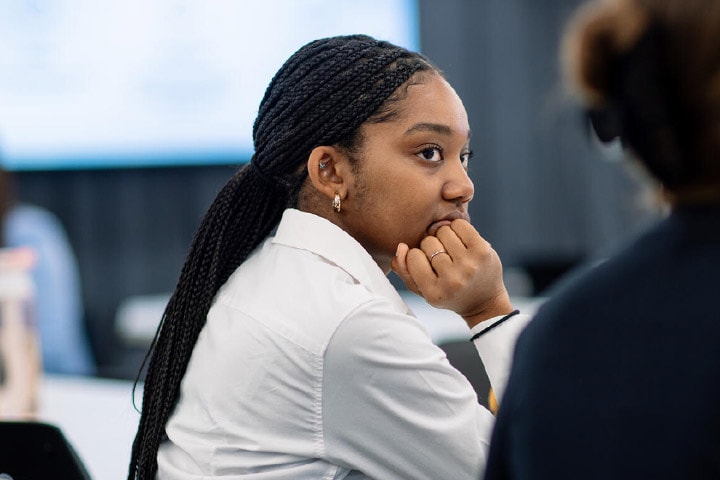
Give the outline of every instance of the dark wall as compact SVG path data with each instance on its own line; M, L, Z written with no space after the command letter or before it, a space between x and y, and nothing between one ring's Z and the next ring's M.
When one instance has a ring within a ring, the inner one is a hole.
M580 261L590 261L603 256L644 226L656 216L647 206L644 183L623 161L618 151L602 150L591 143L582 112L563 86L560 73L559 48L563 28L580 0L446 0L442 2L421 0L422 50L441 67L464 101L469 114L473 137L472 147L475 153L470 170L477 191L470 207L474 224L499 252L506 266L522 267L534 274L536 293L552 282L556 276Z
M547 0L421 0L422 51L441 67L466 104L469 113L475 154L470 171L477 190L471 209L474 224L501 254L506 267L550 264L555 266L600 254L648 221L649 214L637 206L638 183L589 145L580 114L559 87L557 52L560 28L577 1ZM64 223L79 258L88 327L101 375L129 377L136 373L142 353L122 345L113 329L117 305L127 296L163 293L172 291L194 231L215 194L235 170L231 166L46 172L20 172L18 176L20 198L38 204L56 213Z
M475 155L470 169L477 190L472 209L476 225L500 251L506 264L521 264L528 258L563 256L581 257L605 249L645 222L649 214L638 204L639 184L625 169L607 160L607 156L591 144L579 109L566 93L561 83L558 55L562 27L579 1L563 0L449 0L441 2L422 1L424 22L423 51L442 67L464 101L470 117Z
M86 322L101 375L126 377L136 373L141 352L131 352L117 337L114 323L117 309L121 301L130 296L160 294L173 290L194 232L204 212L218 191L236 169L229 166L208 167L37 172L18 172L19 196L22 200L44 206L59 216L66 228L77 255L82 282Z

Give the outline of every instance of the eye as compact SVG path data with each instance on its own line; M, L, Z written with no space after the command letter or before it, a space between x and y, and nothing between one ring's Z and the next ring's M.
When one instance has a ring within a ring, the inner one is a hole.
M443 160L442 151L442 147L435 145L424 147L420 152L416 154L423 159L430 162L439 162Z
M473 157L474 153L473 151L469 150L468 151L462 154L461 155L461 161L466 170L467 169L469 164L470 159Z

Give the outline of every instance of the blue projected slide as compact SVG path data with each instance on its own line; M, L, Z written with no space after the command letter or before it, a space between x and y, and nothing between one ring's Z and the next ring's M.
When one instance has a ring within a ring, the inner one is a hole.
M416 0L88 0L3 0L0 4L0 164L11 170L99 168L162 165L193 165L247 162L252 153L251 129L260 100L273 74L290 54L312 39L339 34L364 33L414 49L420 49Z

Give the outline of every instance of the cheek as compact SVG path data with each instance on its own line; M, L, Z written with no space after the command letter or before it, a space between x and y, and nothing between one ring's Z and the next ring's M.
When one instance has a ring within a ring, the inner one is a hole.
M427 203L434 197L431 193L432 188L431 184L431 180L423 175L410 171L412 172L404 172L389 176L385 179L383 187L387 194L393 196L397 201L407 205Z
M398 223L397 228L411 229L418 228L417 222L425 221L433 215L434 209L438 196L427 178L409 175L389 179L385 182L384 189L383 201L397 219Z
M427 202L423 202L421 195L413 195L403 197L395 202L392 206L392 214L388 216L391 223L388 228L395 232L397 236L396 241L406 243L411 247L418 247L420 242L426 235L426 230L432 220L432 206Z

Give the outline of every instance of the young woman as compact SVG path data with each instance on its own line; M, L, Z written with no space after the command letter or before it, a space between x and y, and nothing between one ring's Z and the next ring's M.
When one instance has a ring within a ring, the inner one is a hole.
M501 264L492 247L469 225L467 206L474 188L467 174L470 133L465 107L439 71L421 55L366 36L341 36L314 41L298 50L279 70L266 91L254 127L255 154L219 194L202 222L157 334L145 383L142 414L133 450L129 478L208 479L212 478L285 479L289 478L476 479L482 472L493 416L480 405L468 381L449 364L386 278L393 267L412 289L433 304L459 313L474 333L501 322L475 341L495 387L502 389L515 336L525 321L515 317L501 278Z
M613 258L561 286L543 306L519 340L510 381L498 415L487 473L487 479L720 479L720 316L716 307L720 282L720 3L715 0L599 0L587 5L569 26L563 56L571 82L579 88L601 140L619 139L656 182L670 207L670 215L639 237Z

